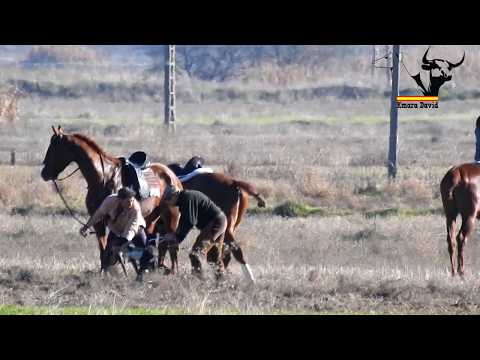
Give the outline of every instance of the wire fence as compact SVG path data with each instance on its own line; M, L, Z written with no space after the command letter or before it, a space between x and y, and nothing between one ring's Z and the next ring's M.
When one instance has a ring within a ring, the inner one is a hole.
M41 156L44 155L34 151L24 150L12 149L10 150L0 150L0 166L40 166L42 161Z

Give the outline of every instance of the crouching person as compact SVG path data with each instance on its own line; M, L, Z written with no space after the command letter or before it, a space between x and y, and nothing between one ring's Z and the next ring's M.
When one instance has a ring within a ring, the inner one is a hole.
M168 234L165 239L173 245L177 245L183 241L193 227L199 229L200 233L197 238L190 253L190 257L192 268L192 273L202 277L201 258L209 254L208 261L213 262L216 268L215 270L217 279L222 276L224 269L222 258L223 245L225 233L227 226L227 220L225 215L219 207L205 195L199 191L189 190L179 190L172 186L168 186L164 194L164 203L168 206L179 208L180 216L179 223L175 234Z
M105 221L109 231L107 242L107 256L113 255L112 247L120 247L122 252L126 252L136 247L142 248L142 254L140 258L140 269L137 280L141 280L142 274L154 256L148 251L146 251L147 239L145 231L146 224L142 214L140 205L135 198L135 193L131 188L124 187L119 190L117 194L113 194L107 197L86 224L80 231L81 235L86 236L88 229L101 221Z

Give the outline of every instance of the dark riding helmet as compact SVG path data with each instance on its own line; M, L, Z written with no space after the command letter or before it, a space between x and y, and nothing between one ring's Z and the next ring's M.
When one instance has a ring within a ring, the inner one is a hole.
M136 195L135 191L129 187L122 187L118 192L118 197L121 199L129 199L135 197Z
M163 200L167 200L167 201L173 197L175 195L176 195L182 191L173 185L170 185L165 188L165 189L163 197Z

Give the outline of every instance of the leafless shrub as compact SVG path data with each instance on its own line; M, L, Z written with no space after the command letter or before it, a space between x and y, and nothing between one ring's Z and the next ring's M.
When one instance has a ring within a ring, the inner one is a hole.
M411 177L406 179L395 182L389 183L385 188L384 193L388 195L393 198L398 198L402 199L405 203L411 206L417 207L425 204L429 202L433 199L433 193L431 189L427 187L425 183L420 180L416 178Z
M295 182L299 190L302 195L314 198L323 198L333 196L335 195L335 189L322 174L318 171L308 170L301 173L296 173L295 178Z
M16 87L11 87L5 91L0 93L0 122L5 121L11 123L16 123L19 119L19 102L21 98L25 96L25 93Z
M91 47L67 45L50 45L46 46L42 45L43 46L34 46L29 52L23 61L23 65L27 67L38 65L50 65L63 66L67 63L73 64L97 64L104 61L101 55Z

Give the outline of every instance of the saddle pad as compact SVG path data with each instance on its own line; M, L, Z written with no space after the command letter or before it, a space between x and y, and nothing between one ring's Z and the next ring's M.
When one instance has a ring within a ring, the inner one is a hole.
M200 174L211 173L215 172L210 168L199 168L197 169L196 169L192 172L189 174L182 176L178 176L178 179L182 182L188 181L189 180Z
M156 174L155 174L151 168L148 168L144 170L143 169L142 173L145 180L148 185L149 189L150 196L155 196L159 197L160 195L160 190L161 184L160 180Z

